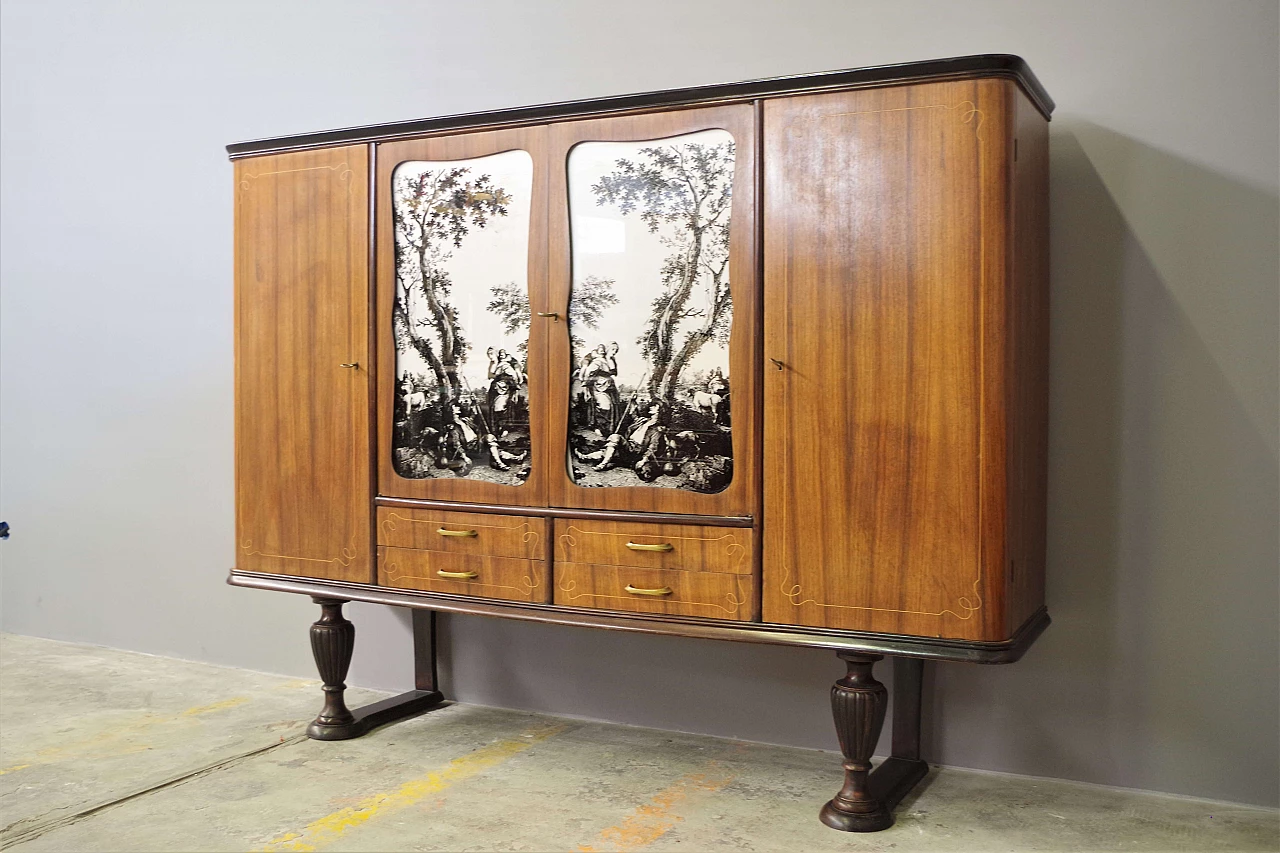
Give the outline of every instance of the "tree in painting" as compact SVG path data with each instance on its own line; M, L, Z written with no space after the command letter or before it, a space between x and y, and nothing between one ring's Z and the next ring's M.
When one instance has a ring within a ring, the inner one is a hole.
M636 215L667 251L655 273L655 294L637 344L648 369L635 388L618 384L619 342L612 340L588 350L575 335L573 343L574 393L570 417L570 469L579 484L587 486L628 486L642 483L714 493L727 487L733 473L727 364L690 371L696 355L712 340L727 352L732 310L728 273L730 220L735 150L732 140L717 144L681 143L640 148L634 157L618 159L590 188L598 205L615 207L623 216Z
M434 373L442 398L457 399L462 392L457 369L469 346L451 301L452 282L445 264L451 256L450 248L458 248L472 227L485 228L494 216L506 216L511 197L486 174L469 180L469 168L459 167L406 175L398 180L395 189L397 202L393 207L396 247L397 297L394 304L396 343L412 347ZM415 320L415 304L424 305L426 318Z
M449 262L472 229L484 229L506 214L513 198L487 174L472 177L469 167L449 167L408 173L394 179L392 211L396 252L396 296L393 309L394 331L398 352L415 351L430 374L402 373L396 399L396 466L402 476L417 478L449 475L509 484L521 483L529 474L529 449L526 358L496 345L487 348L487 385L471 388L461 372L472 346L453 303L453 284ZM522 312L527 328L528 300L518 303L519 286L513 281L505 286L510 304L500 319L508 328Z
M728 142L716 145L685 144L641 149L637 160L619 159L614 170L591 187L599 205L614 205L625 215L637 212L652 234L663 230L662 241L670 250L660 269L662 292L653 301L651 315L639 343L650 368L648 387L652 397L673 402L682 373L689 362L709 340L727 337L732 303L727 275L732 179L735 156L735 144ZM698 283L706 277L711 291L708 308L693 308L688 305ZM687 319L697 324L677 343L677 335Z

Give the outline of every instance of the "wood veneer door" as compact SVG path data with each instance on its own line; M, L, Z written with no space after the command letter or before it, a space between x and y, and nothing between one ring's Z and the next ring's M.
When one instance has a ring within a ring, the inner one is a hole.
M397 497L535 506L545 505L549 465L545 459L547 410L545 322L535 314L548 311L546 283L546 127L533 127L386 143L377 146L377 341L380 375L378 402L379 493Z
M979 79L767 100L764 115L765 342L763 616L769 622L976 640L1003 640L1002 577L983 557L984 537L999 536L1002 520L983 508L1003 506L1003 426L988 410L1001 405L1007 168L1007 82Z
M236 192L235 231L237 569L361 582L372 578L370 437L368 150L364 145L242 159L235 163Z
M564 507L738 516L757 515L758 319L755 108L751 103L560 123L550 127L550 309L560 317L548 321L550 413L548 436L551 504Z

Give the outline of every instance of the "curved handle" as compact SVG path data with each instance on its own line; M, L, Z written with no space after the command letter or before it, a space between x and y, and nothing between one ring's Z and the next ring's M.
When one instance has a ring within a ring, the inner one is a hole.
M784 362L778 359L770 357L769 359L776 367L780 371L784 369Z
M440 535L448 537L466 537L471 538L479 536L477 531L473 529L469 530L450 530L443 528L439 528L436 532Z
M664 587L655 589L639 588L629 584L625 588L626 592L637 595L660 596L672 595L673 591L670 587Z
M352 369L359 369L359 362L352 362L350 363L342 363L339 365L341 368Z
M675 547L670 543L652 544L636 543L629 541L625 544L627 548L634 551L655 552L671 552Z
M553 312L537 312L537 316L547 318L545 317L553 318L553 321L558 321L560 316L559 313Z
M468 580L478 578L478 573L473 571L455 572L451 572L443 570L438 570L437 575L443 578L456 579L464 579Z

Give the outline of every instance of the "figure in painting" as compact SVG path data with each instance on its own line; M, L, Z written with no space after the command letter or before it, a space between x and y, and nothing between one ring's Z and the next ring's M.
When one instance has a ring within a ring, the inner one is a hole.
M711 493L725 489L731 480L733 455L729 378L726 374L732 310L729 276L729 233L735 153L732 137L725 131L710 131L691 138L625 149L629 156L591 159L583 176L597 205L640 220L667 256L644 255L615 284L648 297L648 311L638 310L634 296L626 295L636 320L607 311L619 301L600 299L616 285L587 266L571 288L569 326L575 368L569 422L569 473L580 486L597 487L646 485ZM635 328L634 345L615 341L587 350L578 335L584 325L594 330L607 314L611 330L626 322ZM583 305L594 309L588 320L575 311L580 289ZM625 362L626 382L619 375L620 358ZM575 181L574 160L570 158L570 182ZM632 371L642 375L631 385Z
M398 167L392 178L392 210L396 251L396 289L392 315L401 385L395 399L393 460L397 473L406 478L466 478L516 486L529 477L530 442L527 369L527 332L522 340L517 332L528 327L528 297L526 285L516 279L498 286L479 282L474 259L464 262L471 233L485 230L501 241L512 240L512 257L526 256L527 224L503 230L505 217L519 205L527 208L532 179L532 159L524 152L508 152L492 157L493 174L476 174L471 164L456 162L407 162ZM478 286L495 293L495 300L479 313L466 306ZM482 334L495 344L484 349L488 364L475 357L471 336ZM455 289L469 296L456 301Z

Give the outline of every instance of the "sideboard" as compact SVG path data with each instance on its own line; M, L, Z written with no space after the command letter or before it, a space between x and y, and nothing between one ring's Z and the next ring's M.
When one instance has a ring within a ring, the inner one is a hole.
M819 816L831 828L871 832L891 825L893 807L928 771L918 746L924 661L1015 662L1050 622L1044 604L1048 343L1048 95L1019 57L986 55L517 108L275 138L227 146L235 165L236 561L230 584L311 595L322 611L310 634L326 700L310 736L342 740L441 703L435 668L435 612L452 612L635 632L834 649L848 666L831 691L846 780ZM355 634L341 607L352 599L413 609L416 689L352 713L342 699ZM889 700L872 667L886 655L894 658L893 754L871 771Z

